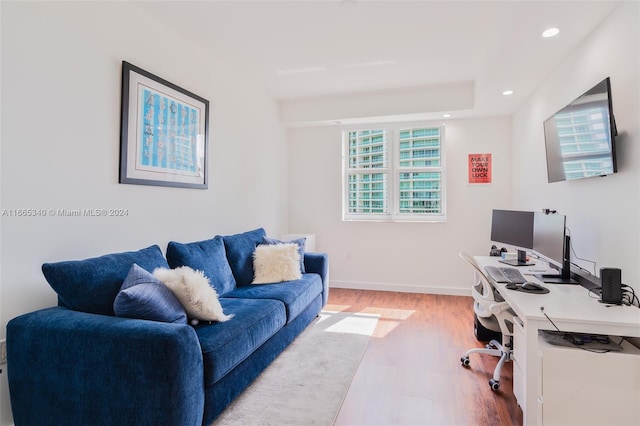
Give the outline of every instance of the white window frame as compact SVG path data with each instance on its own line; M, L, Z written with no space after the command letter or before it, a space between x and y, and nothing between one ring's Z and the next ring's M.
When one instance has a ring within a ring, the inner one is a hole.
M446 222L446 172L445 149L445 126L441 124L425 123L410 123L373 125L342 129L342 217L343 221L359 221L400 222ZM441 210L439 214L427 213L400 213L400 174L406 172L440 172L440 200ZM385 173L387 177L387 213L349 213L349 174L372 173ZM410 167L400 167L400 132L404 130L420 129L438 128L440 135L440 166ZM349 169L349 163L350 155L349 132L362 132L369 130L385 130L387 137L387 168Z

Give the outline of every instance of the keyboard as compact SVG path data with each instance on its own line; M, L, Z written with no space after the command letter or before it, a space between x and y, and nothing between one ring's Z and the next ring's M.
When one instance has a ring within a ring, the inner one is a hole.
M521 273L518 269L509 267L504 267L486 266L485 270L492 280L499 283L524 283L528 281Z

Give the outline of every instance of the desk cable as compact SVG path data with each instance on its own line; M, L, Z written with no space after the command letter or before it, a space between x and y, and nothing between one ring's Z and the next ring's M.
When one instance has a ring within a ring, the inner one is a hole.
M629 306L640 308L640 299L636 295L634 289L630 286L625 284L621 284L622 290L622 301L619 303L607 303L606 306L608 307L624 305ZM600 299L601 295L600 288L593 289L589 289L588 292L589 297L593 299Z
M607 349L599 350L586 348L580 345L583 343L576 343L572 334L568 332L564 332L559 329L553 321L544 311L544 307L541 305L540 310L542 313L559 333L561 334L564 339L571 343L574 347L590 352L600 354L608 353L612 350ZM622 337L618 345L621 345L626 338L627 337Z
M625 284L621 284L622 287L623 297L622 296L623 301L622 303L627 305L630 306L640 307L640 300L636 295L634 289L630 286ZM626 296L627 300L625 302L625 298Z
M571 254L573 259L577 259L581 261L589 263L593 265L593 274L588 270L577 264L571 261L571 265L575 266L580 269L590 274L595 276L597 267L597 263L591 260L582 258L577 255L573 246L573 239L571 238L569 243L570 247ZM565 226L565 228L567 235L571 236L571 232L570 228Z

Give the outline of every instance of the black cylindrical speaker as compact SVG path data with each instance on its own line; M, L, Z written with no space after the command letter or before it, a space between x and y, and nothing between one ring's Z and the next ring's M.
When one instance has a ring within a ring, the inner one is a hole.
M622 300L621 270L617 268L600 268L601 286L601 301L604 303L609 303L620 304Z

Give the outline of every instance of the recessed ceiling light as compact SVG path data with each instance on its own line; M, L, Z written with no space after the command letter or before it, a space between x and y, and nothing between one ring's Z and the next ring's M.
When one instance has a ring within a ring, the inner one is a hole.
M446 113L441 116L444 118L450 118L452 115L448 113Z
M559 34L560 30L559 29L555 27L553 27L546 29L542 34L542 35L544 38L548 38L553 37Z
M515 92L512 90L506 90L501 93L505 96L509 96L513 94Z

